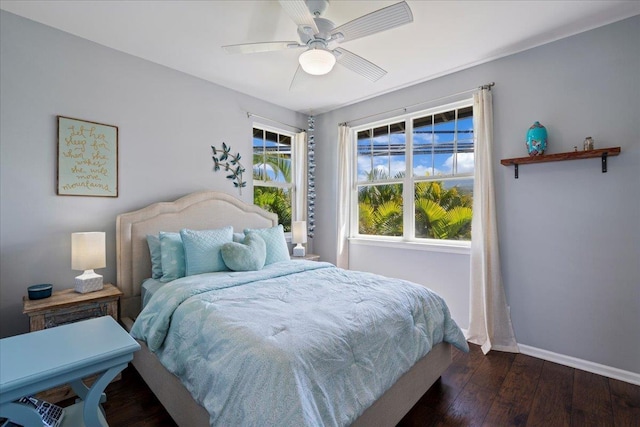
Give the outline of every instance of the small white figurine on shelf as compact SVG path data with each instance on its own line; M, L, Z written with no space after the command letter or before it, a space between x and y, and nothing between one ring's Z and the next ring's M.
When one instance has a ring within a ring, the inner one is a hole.
M589 151L594 149L594 143L593 138L589 136L590 137L586 137L584 141L583 146L584 151Z

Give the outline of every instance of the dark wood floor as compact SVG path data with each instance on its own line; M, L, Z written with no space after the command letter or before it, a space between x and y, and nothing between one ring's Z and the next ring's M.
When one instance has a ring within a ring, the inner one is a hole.
M491 352L485 357L477 346L473 346L468 354L454 350L454 359L452 364L437 383L429 390L400 423L398 427L433 426L583 426L640 426L640 387L520 354ZM110 427L171 427L175 424L132 367L125 369L122 381L111 384L107 389L108 400L104 405Z

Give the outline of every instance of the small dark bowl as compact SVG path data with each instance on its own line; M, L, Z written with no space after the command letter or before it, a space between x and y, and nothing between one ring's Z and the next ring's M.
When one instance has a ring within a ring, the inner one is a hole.
M52 294L52 284L38 284L34 285L28 287L28 296L30 300L34 300L46 298L50 297Z

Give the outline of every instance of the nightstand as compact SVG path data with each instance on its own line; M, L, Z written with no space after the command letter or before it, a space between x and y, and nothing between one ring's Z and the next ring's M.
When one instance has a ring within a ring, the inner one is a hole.
M29 315L30 325L30 332L46 329L83 320L104 316L111 316L118 322L118 309L119 299L122 293L119 289L111 284L105 284L102 290L82 294L75 292L73 288L53 292L51 297L35 300L29 300L27 296L23 297L23 313ZM71 388L67 386L62 386L38 394L39 398L54 403L75 396ZM91 378L86 381L92 383L96 378ZM119 374L116 380L121 377Z
M23 313L28 315L30 319L30 332L44 329L91 318L109 315L118 321L118 303L122 292L116 287L110 284L105 284L102 290L83 294L75 292L72 288L53 292L51 297L37 300L29 300L27 296L23 297Z
M304 257L290 256L291 261L292 260L300 260L319 261L320 259L320 255L307 253Z

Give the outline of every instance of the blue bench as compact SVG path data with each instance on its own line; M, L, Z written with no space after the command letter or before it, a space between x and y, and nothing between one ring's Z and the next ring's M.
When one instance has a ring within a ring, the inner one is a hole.
M0 417L4 417L24 426L43 426L40 417L34 409L14 402L19 398L64 384L70 384L81 401L65 409L65 414L62 426L74 426L99 427L108 425L99 405L105 388L114 377L126 367L133 357L133 353L141 347L110 315L7 338L0 339ZM82 382L82 378L99 373L103 373L89 388Z

